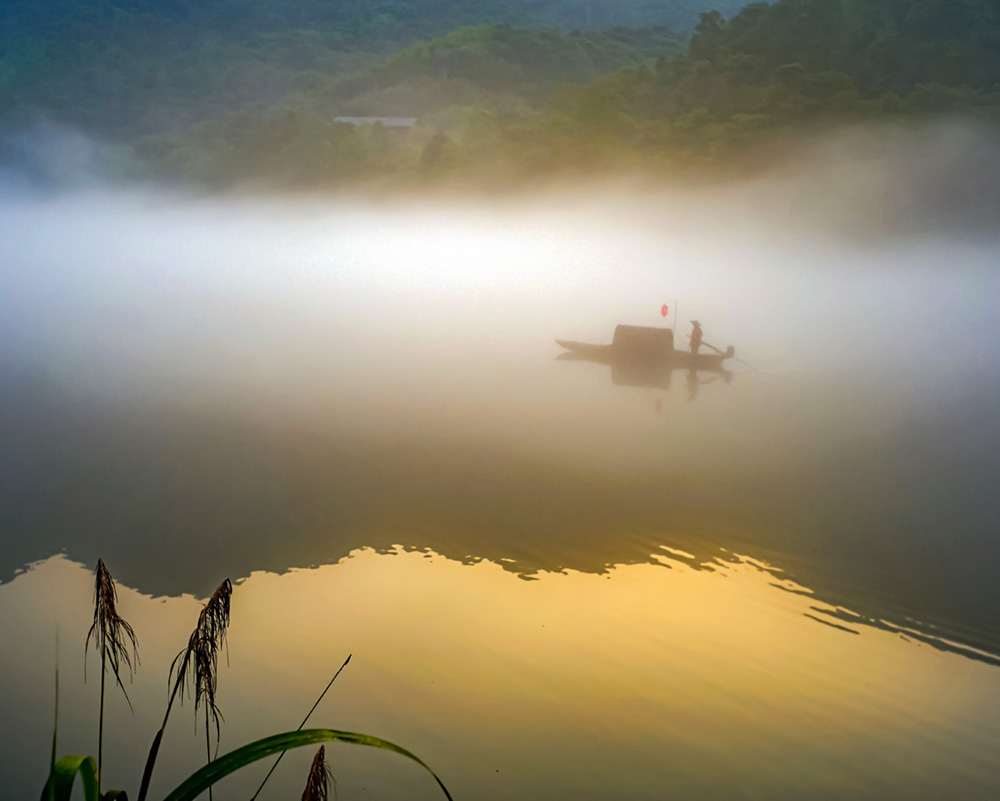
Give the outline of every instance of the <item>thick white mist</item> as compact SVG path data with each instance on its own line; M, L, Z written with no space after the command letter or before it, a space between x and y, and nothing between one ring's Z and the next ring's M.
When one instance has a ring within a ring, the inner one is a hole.
M835 438L862 423L944 412L980 384L995 365L998 239L946 226L897 226L895 236L856 224L866 211L878 218L899 165L927 156L933 147L923 141L907 159L881 157L861 184L852 150L813 165L811 171L729 188L659 192L597 187L501 202L427 200L378 203L353 199L195 199L148 192L109 190L0 197L0 328L4 360L23 374L40 373L62 391L169 409L211 409L229 416L316 426L321 430L401 431L457 439L480 437L571 454L590 447L597 458L637 458L629 442L649 442L650 426L666 427L686 459L706 459L720 441L754 439L753 452L811 447L813 437ZM682 379L666 391L614 387L602 365L556 363L556 338L608 343L617 323L658 326L663 303L679 316L677 347L686 347L690 319L700 319L710 344L737 347L736 381L707 383L691 405ZM665 404L673 411L659 421L652 413ZM825 199L794 208L796 197ZM916 178L911 174L897 188L910 191ZM853 196L853 215L842 213Z

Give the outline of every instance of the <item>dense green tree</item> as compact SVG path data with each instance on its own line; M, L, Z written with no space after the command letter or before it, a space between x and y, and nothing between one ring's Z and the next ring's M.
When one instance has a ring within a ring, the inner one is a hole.
M990 116L1000 107L1000 4L995 0L790 0L713 8L657 0L422 0L7 0L0 21L0 121L35 111L136 148L136 169L146 175L226 186L243 183L314 189L370 180L408 185L484 177L495 184L569 173L631 170L660 175L698 169L744 170L778 157L787 143L839 124L862 121L914 119L959 112ZM407 134L335 121L337 116L414 116L420 123ZM694 30L690 40L667 26L671 14L684 13Z

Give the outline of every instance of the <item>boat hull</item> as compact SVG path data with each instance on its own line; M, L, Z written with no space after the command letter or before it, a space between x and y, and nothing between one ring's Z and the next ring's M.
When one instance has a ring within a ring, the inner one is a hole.
M556 358L566 361L588 361L611 366L612 382L618 385L667 388L670 384L671 374L674 370L714 372L729 375L723 363L733 355L733 348L721 354L703 353L694 354L689 351L674 349L673 330L667 329L620 325L615 328L613 343L607 346L566 340L555 341L567 351Z

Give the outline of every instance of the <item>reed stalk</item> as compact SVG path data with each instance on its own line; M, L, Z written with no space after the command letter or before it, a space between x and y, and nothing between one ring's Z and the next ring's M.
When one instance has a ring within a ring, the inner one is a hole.
M128 668L130 681L133 673L133 660L136 667L139 663L137 640L133 629L117 612L117 591L112 576L100 558L95 571L94 618L85 643L85 679L86 675L86 657L92 639L101 656L101 682L97 779L98 793L100 789L103 761L103 729L106 674L109 666L131 709L132 705L121 679L121 668L123 664Z
M102 769L102 759L104 710L106 670L104 666L105 660L105 654L102 649L102 666L101 677L100 700L99 733L98 765L97 778L98 795L100 794Z

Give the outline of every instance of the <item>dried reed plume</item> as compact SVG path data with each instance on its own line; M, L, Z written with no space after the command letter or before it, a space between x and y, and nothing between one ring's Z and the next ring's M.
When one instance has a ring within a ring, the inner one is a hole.
M227 577L218 587L199 615L198 622L189 639L188 646L175 657L170 668L170 680L174 681L174 688L170 700L171 705L181 686L188 684L194 688L195 712L204 704L215 725L219 737L221 714L215 702L219 653L225 645L227 629L230 621L231 583Z
M117 590L112 577L100 558L95 573L95 606L93 622L87 636L85 647L85 657L92 638L95 642L95 647L108 661L119 685L127 699L127 694L120 677L120 667L123 662L132 678L133 660L137 667L139 663L136 638L133 627L117 613ZM130 657L129 646L132 652Z
M117 612L117 592L112 576L100 558L95 573L94 618L85 643L85 678L86 674L86 658L92 638L95 643L95 649L100 652L102 662L98 762L98 788L100 783L102 765L103 727L105 687L105 676L109 664L130 708L131 703L121 679L120 668L123 663L128 668L131 681L133 665L138 666L139 662L136 637L133 628ZM131 656L128 650L131 645Z
M168 679L172 687L163 721L150 749L141 784L138 799L144 801L148 792L151 775L173 703L178 696L183 700L183 687L194 687L196 717L201 704L205 705L206 744L208 760L212 760L209 732L209 718L214 722L217 738L217 750L220 736L222 715L215 701L219 653L226 645L226 634L230 619L230 606L232 591L231 581L227 578L219 586L200 612L197 624L189 638L188 644L175 658L171 664Z
M302 801L328 801L329 785L333 780L336 798L336 783L331 770L325 759L325 746L320 746L313 760L305 789L302 796Z
M209 718L213 721L216 731L216 754L221 736L221 713L215 701L217 682L219 652L225 646L226 634L230 619L231 583L228 578L221 583L200 613L197 624L189 639L188 646L175 657L170 669L170 677L176 672L175 694L179 685L189 683L194 687L195 705L195 716L203 703L205 708L205 726L207 758L210 763L213 758L210 742ZM212 798L212 790L209 786L209 797Z

